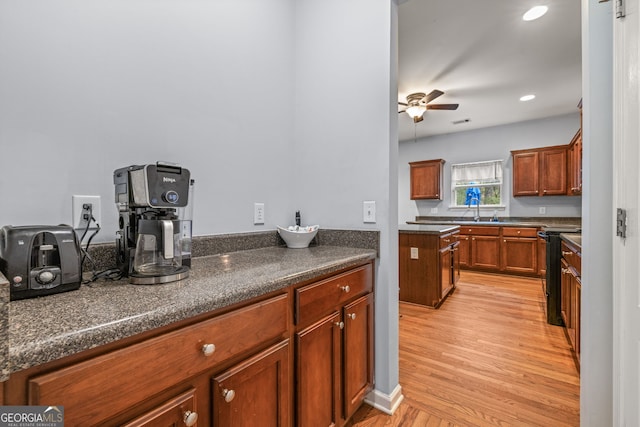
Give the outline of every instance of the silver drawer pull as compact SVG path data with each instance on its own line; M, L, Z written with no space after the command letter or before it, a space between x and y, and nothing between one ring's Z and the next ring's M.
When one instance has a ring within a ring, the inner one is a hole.
M222 392L222 396L224 397L225 401L225 402L230 403L235 397L235 391L233 390L224 389Z
M197 421L199 415L195 412L189 411L185 411L183 415L183 419L184 423L187 427L191 427L195 425Z
M211 356L215 351L215 345L213 344L204 344L201 349L204 355L207 356Z
M344 286L341 287L341 288L345 293L349 293L350 291L350 286L348 285Z

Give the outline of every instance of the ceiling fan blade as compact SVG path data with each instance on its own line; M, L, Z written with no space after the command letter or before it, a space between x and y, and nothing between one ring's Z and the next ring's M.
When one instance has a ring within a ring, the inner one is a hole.
M406 111L406 109L404 110L399 110L398 113L402 113Z
M408 106L408 104L406 104L408 103L398 102L398 104L404 106Z
M426 106L427 109L432 110L455 110L458 108L459 104L431 104Z
M424 99L424 102L428 104L430 102L435 99L444 94L445 93L439 90L434 90L428 94Z
M423 116L417 116L413 118L414 123L418 123L422 121L423 121Z

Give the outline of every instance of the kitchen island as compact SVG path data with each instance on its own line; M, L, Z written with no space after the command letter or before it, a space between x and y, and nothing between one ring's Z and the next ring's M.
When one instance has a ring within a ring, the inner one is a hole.
M423 305L438 308L455 288L456 283L459 277L459 245L458 238L460 226L451 224L400 224L399 229L399 271L400 301Z
M318 246L305 249L272 247L194 258L189 278L178 282L152 286L130 285L127 280L99 281L71 292L10 303L9 347L10 377L4 384L4 405L61 405L65 407L65 421L78 425L133 423L151 425L166 416L185 422L197 409L202 425L223 425L239 411L251 407L264 417L269 417L261 408L279 408L275 416L280 423L305 414L291 410L293 401L302 409L308 396L314 396L318 416L328 416L329 421L341 426L362 402L366 393L372 389L373 357L373 296L375 250L330 246ZM314 381L304 383L305 369L312 365L321 370L328 367L328 384L342 383L349 396ZM256 387L266 388L260 401L247 404ZM332 348L327 358L312 349ZM339 367L334 364L348 350L350 354ZM291 393L294 372L298 379L298 388ZM239 384L235 391L222 387L229 384ZM337 345L325 346L326 337ZM332 411L334 407L347 408L342 411ZM211 400L215 409L208 413ZM246 414L243 419L249 422L252 418ZM350 405L341 403L348 397ZM292 342L298 342L295 353Z

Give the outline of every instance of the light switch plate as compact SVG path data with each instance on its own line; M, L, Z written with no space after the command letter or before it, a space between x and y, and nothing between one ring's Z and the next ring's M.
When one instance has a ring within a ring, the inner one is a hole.
M363 222L366 223L375 223L376 221L376 205L375 201L364 201L363 204Z
M264 203L254 203L254 223L255 225L264 224L265 222L265 207Z

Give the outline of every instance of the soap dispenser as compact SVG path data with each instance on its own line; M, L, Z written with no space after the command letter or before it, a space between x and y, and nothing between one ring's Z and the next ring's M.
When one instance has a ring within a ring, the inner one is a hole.
M295 225L299 227L300 225L301 227L301 217L299 209L295 214Z

